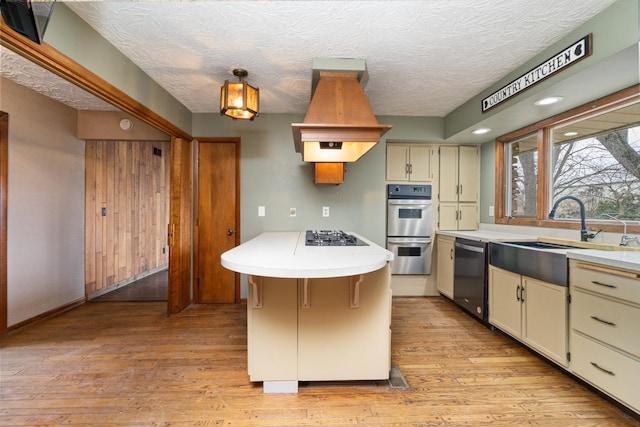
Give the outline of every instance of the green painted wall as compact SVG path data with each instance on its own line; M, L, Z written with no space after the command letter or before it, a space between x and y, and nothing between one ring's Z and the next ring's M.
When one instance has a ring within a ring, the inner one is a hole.
M265 231L296 231L308 229L336 228L356 232L383 246L386 238L385 141L441 142L442 119L380 117L378 122L394 124L394 128L385 135L382 142L356 162L347 164L344 184L336 185L314 185L312 164L303 162L300 154L295 152L292 138L291 123L302 122L303 115L276 114L262 114L252 122L237 121L215 114L194 114L193 128L194 136L207 137L233 136L241 138L241 240L246 241ZM331 214L328 219L321 216L323 206L329 206ZM266 217L257 217L258 206L266 206ZM291 207L297 208L297 215L294 219L288 215Z
M75 14L64 4L64 3L56 2L44 39L48 44L130 96L138 102L155 112L187 133L191 133L191 112L140 69L131 61Z
M620 0L589 21L578 28L498 81L446 116L445 125L445 138L449 139L461 133L467 132L481 122L489 122L489 127L504 134L542 119L561 111L565 111L639 82L638 62L639 0ZM593 34L593 52L591 56L567 68L485 113L481 113L481 100L586 35ZM533 100L554 91L558 94L570 94L562 104L547 109L533 108ZM500 56L486 60L500 61Z

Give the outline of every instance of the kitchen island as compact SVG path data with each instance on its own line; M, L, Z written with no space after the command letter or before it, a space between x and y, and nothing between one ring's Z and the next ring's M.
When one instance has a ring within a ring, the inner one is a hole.
M221 262L225 268L248 275L247 317L248 329L248 370L251 381L263 381L264 393L297 392L299 381L372 380L388 379L390 369L390 331L391 313L390 262L393 257L391 252L359 236L362 246L307 246L305 232L267 232L221 255Z

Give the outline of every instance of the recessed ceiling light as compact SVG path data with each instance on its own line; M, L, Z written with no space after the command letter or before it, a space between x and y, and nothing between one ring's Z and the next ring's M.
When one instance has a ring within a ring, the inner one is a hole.
M489 128L479 128L472 131L472 134L476 135L480 135L485 134L491 131L491 129Z
M549 105L559 102L563 100L563 96L549 96L551 97L546 97L534 102L534 105L538 106L542 106Z
M573 131L569 131L569 132L564 133L564 137L565 136L569 137L578 135L578 132Z

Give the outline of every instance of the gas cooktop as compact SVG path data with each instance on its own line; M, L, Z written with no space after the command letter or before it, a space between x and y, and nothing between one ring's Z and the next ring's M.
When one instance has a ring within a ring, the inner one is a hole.
M351 235L339 230L306 230L306 246L368 246L368 244L359 239L355 236Z

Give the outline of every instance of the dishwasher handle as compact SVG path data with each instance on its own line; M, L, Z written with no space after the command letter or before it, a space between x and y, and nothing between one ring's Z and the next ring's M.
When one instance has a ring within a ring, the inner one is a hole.
M480 253L484 253L486 251L485 250L484 246L479 247L477 246L473 246L461 243L456 241L455 243L455 247L474 252Z

